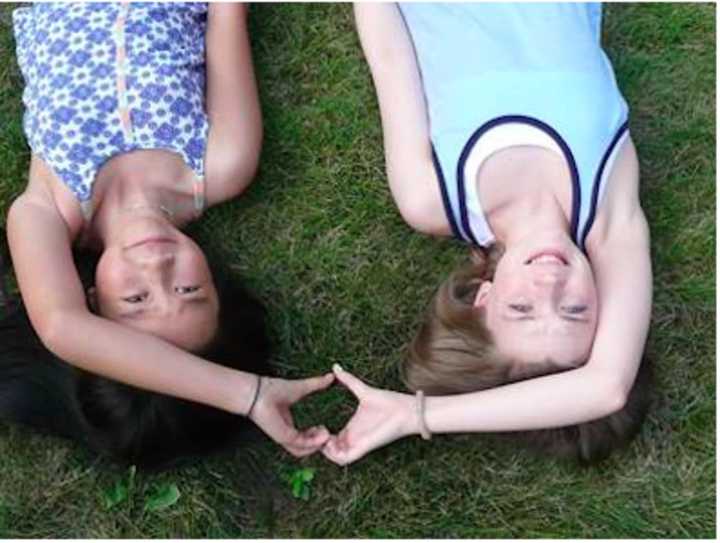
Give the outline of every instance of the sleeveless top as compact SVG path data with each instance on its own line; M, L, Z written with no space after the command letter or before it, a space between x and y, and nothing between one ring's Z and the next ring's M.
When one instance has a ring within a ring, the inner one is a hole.
M428 109L433 158L447 216L454 236L469 243L486 246L495 241L477 197L476 177L483 160L495 151L515 145L538 145L558 152L567 164L572 183L571 236L582 250L617 151L627 136L627 105L618 88L611 65L600 45L601 7L596 4L559 3L447 4L403 3L399 6L415 48Z
M204 158L208 132L208 122L204 107L205 89L205 37L207 6L194 3L51 3L16 9L13 14L18 63L25 81L23 127L31 150L44 160L77 197L86 220L92 215L92 185L101 166L117 154L144 149L163 149L179 154L196 176L193 188L196 213L200 215L204 206Z

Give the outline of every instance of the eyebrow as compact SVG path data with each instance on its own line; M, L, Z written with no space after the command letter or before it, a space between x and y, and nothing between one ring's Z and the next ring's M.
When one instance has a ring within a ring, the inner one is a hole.
M144 308L140 308L138 309L134 309L128 312L121 312L119 315L120 318L131 319L137 318L138 317L145 313L145 309Z
M537 317L530 316L512 317L502 316L502 320L513 322L524 321L528 321L535 320ZM583 324L587 324L590 322L589 319L584 319L576 318L565 316L561 316L560 318L565 321Z
M566 316L562 316L561 318L566 321L587 324L591 321L588 319L575 318Z
M133 309L129 311L120 313L118 317L125 319L136 319L141 317L147 313L146 309L141 307L142 308ZM209 297L204 296L202 297L198 297L187 300L184 301L185 307L190 306L195 307L209 303Z

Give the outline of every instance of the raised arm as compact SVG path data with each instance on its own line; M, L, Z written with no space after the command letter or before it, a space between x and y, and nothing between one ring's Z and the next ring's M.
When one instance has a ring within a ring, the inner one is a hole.
M259 383L257 376L209 362L160 339L95 315L88 310L83 289L74 265L71 249L72 234L49 195L43 191L42 184L31 179L28 190L14 202L8 215L7 228L11 254L23 301L33 326L44 345L58 357L82 369L137 387L206 404L237 414L248 414ZM295 455L312 453L328 437L325 429L302 433L292 427L289 406L307 394L326 387L332 382L331 376L295 381L265 378L251 418L270 436Z
M652 288L648 227L637 197L638 177L637 161L632 143L628 141L619 157L609 183L604 208L609 211L600 215L588 241L588 250L595 271L599 295L599 323L589 362L581 368L474 393L451 396L430 397L426 399L424 420L432 433L530 430L574 425L604 417L622 408L635 378L645 343L650 319ZM357 412L339 436L331 438L324 450L325 455L339 463L353 462L371 450L404 436L421 432L415 399L411 395L379 390L366 385L350 374L336 368L336 375L361 401Z
M207 78L206 107L210 125L207 154L206 177L206 196L210 206L237 196L250 184L256 172L262 141L262 120L252 60L247 24L247 4L227 3L209 4L206 40L206 72Z
M450 229L442 205L441 195L433 165L428 116L423 89L413 44L398 6L393 3L355 3L354 9L357 28L363 50L371 71L378 99L382 121L386 168L392 195L402 216L411 227L425 233L439 235L450 235Z

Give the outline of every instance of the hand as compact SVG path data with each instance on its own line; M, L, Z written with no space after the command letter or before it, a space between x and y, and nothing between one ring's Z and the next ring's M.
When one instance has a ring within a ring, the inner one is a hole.
M417 422L415 416L415 396L370 387L336 364L333 369L336 378L356 396L359 402L356 412L339 435L329 437L322 451L324 456L339 465L345 465L357 460L369 452L398 439L417 432Z
M316 426L300 432L294 424L290 410L292 405L306 396L318 391L325 389L332 384L335 376L331 373L322 376L298 380L289 380L273 378L262 376L257 399L249 418L256 424L272 439L296 457L301 457L309 455L320 449L327 441L331 435L325 426Z

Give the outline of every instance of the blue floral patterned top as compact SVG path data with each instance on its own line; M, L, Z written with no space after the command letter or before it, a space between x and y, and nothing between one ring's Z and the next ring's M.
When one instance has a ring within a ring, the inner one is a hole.
M18 62L26 84L23 95L25 109L24 130L32 151L44 160L77 197L87 218L92 212L92 185L98 171L105 162L118 154L140 149L161 149L177 152L196 175L195 202L199 214L204 206L204 158L209 124L204 108L205 86L205 35L208 6L191 3L124 3L62 3L40 4L13 11Z

